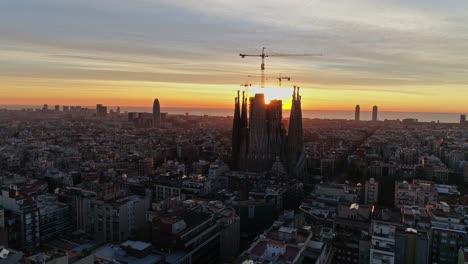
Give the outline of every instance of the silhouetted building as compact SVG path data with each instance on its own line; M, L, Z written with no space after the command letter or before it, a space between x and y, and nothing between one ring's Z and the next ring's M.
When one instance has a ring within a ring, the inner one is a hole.
M161 113L160 118L161 116L161 123L165 123L167 119L168 113Z
M272 100L266 105L264 94L255 94L255 96L250 98L250 103L249 122L247 116L247 100L244 93L242 99L242 108L240 104L240 94L235 99L235 107L233 123L232 140L232 168L237 169L246 170L256 172L270 170L274 162L279 158L292 174L297 174L301 173L304 167L303 138L301 102L301 98L299 94L299 87L294 87L293 100L289 125L289 133L288 137L285 136L286 132L282 124L282 100Z
M276 157L280 155L282 143L281 134L282 106L282 100L271 100L269 104L265 104L265 99L264 94L256 94L251 100L250 116L249 139L248 152L247 156L248 160L248 168L252 171L262 171L271 169L271 167Z
M59 112L60 110L60 106L59 105L55 105L54 110L56 111L54 112Z
M96 107L96 117L99 118L106 118L107 116L107 106L103 106L102 104L97 104Z
M239 166L244 167L245 167L248 150L249 139L248 135L249 135L248 123L247 104L247 99L245 96L245 92L243 92L243 97L241 109L240 122L240 149L239 147L240 162Z
M378 120L378 108L375 104L375 106L373 106L372 115L372 121L375 122Z
M243 92L242 101L242 107L239 103L240 97L238 91L238 95L235 101L235 110L233 123L232 146L232 163L231 167L234 169L246 168L247 166L248 147L249 141L249 133L247 111L247 99L245 96L245 92Z
M355 121L360 121L360 106L358 105L356 105L355 110Z
M269 169L268 145L267 114L267 106L265 103L265 99L264 94L255 94L255 96L250 99L250 113L249 136L249 142L247 158L248 159L247 166L248 170L253 171L261 171Z
M233 163L232 165L233 169L237 169L239 165L240 146L241 136L241 127L240 129L241 122L241 118L239 100L239 92L238 90L237 97L235 97L235 108L233 120L232 139L232 151L231 155ZM243 102L244 100L244 95L243 97Z
M296 175L300 175L303 173L305 162L305 156L303 146L304 142L303 137L302 116L301 101L301 97L299 93L299 87L294 87L291 112L290 117L289 127L287 141L288 139L287 150L288 168L292 173Z
M129 112L128 115L128 121L133 123L136 128L149 128L154 127L153 123L154 121L154 117L151 113L137 112Z
M157 98L154 100L153 107L153 126L156 127L160 127L161 120L160 105L159 101Z
M460 124L462 125L466 123L466 115L460 115Z
M42 110L44 111L48 111L48 104L44 104Z

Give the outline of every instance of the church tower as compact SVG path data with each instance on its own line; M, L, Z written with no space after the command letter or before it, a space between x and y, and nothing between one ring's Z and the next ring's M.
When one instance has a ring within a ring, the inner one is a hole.
M238 167L240 156L241 132L242 134L241 123L241 118L239 100L239 90L237 93L237 97L235 97L235 108L233 121L232 136L232 148L231 159L232 157L231 163L232 161L231 167L234 169L238 169Z
M299 91L299 87L294 86L293 96L292 101L292 106L290 115L288 135L287 138L287 163L289 171L295 176L299 176L303 174L305 165L304 146L302 120L301 97Z

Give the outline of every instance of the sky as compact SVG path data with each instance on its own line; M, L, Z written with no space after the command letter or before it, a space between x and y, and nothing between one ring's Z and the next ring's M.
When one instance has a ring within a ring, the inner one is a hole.
M258 85L260 78L247 76L260 74L260 58L240 58L239 53L260 53L263 46L267 53L321 53L321 57L271 57L266 59L266 74L270 76L282 75L292 77L290 82L284 81L279 95L283 99L287 99L293 85L300 85L304 109L333 110L352 110L357 103L363 111L377 104L382 111L451 112L468 112L468 1L438 0L331 0L327 1L303 0L274 0L264 1L221 0L0 0L0 105L11 104L36 105L44 104L89 105L101 103L113 106L151 106L154 98L159 98L162 107L232 107L236 92L244 82ZM272 78L267 80L267 87L278 86L277 81Z

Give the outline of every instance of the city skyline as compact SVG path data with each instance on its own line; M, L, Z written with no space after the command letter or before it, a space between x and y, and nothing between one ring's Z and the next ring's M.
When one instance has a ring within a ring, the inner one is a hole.
M259 74L260 61L239 59L238 52L258 53L264 45L270 53L322 53L324 57L272 58L267 61L266 74L286 74L293 79L283 85L289 97L292 84L301 86L304 97L302 109L333 110L349 110L356 104L367 106L377 105L386 111L443 112L463 113L467 111L462 95L468 84L466 57L468 49L463 43L468 37L467 4L456 1L441 3L437 1L413 1L409 3L389 1L350 1L346 3L326 3L298 1L291 3L272 1L267 6L260 3L248 5L230 1L220 2L144 1L131 2L122 0L109 2L82 1L78 3L49 0L39 3L28 1L7 1L0 3L0 34L0 62L0 104L62 104L93 105L97 102L118 106L151 106L148 95L157 96L168 107L194 107L229 108L232 104L232 94L245 82L257 84L259 80L248 78L248 74ZM343 11L348 9L356 14L352 16ZM267 85L277 85L273 79Z

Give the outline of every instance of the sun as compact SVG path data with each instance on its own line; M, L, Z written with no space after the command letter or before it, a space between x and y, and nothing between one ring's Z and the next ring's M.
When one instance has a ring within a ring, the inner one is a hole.
M269 86L262 88L258 86L251 86L247 92L248 92L248 96L250 97L256 94L260 94L261 93L265 95L265 103L268 104L272 100L282 100L283 105L283 109L290 109L291 105L292 98L292 94L293 90L289 87Z

